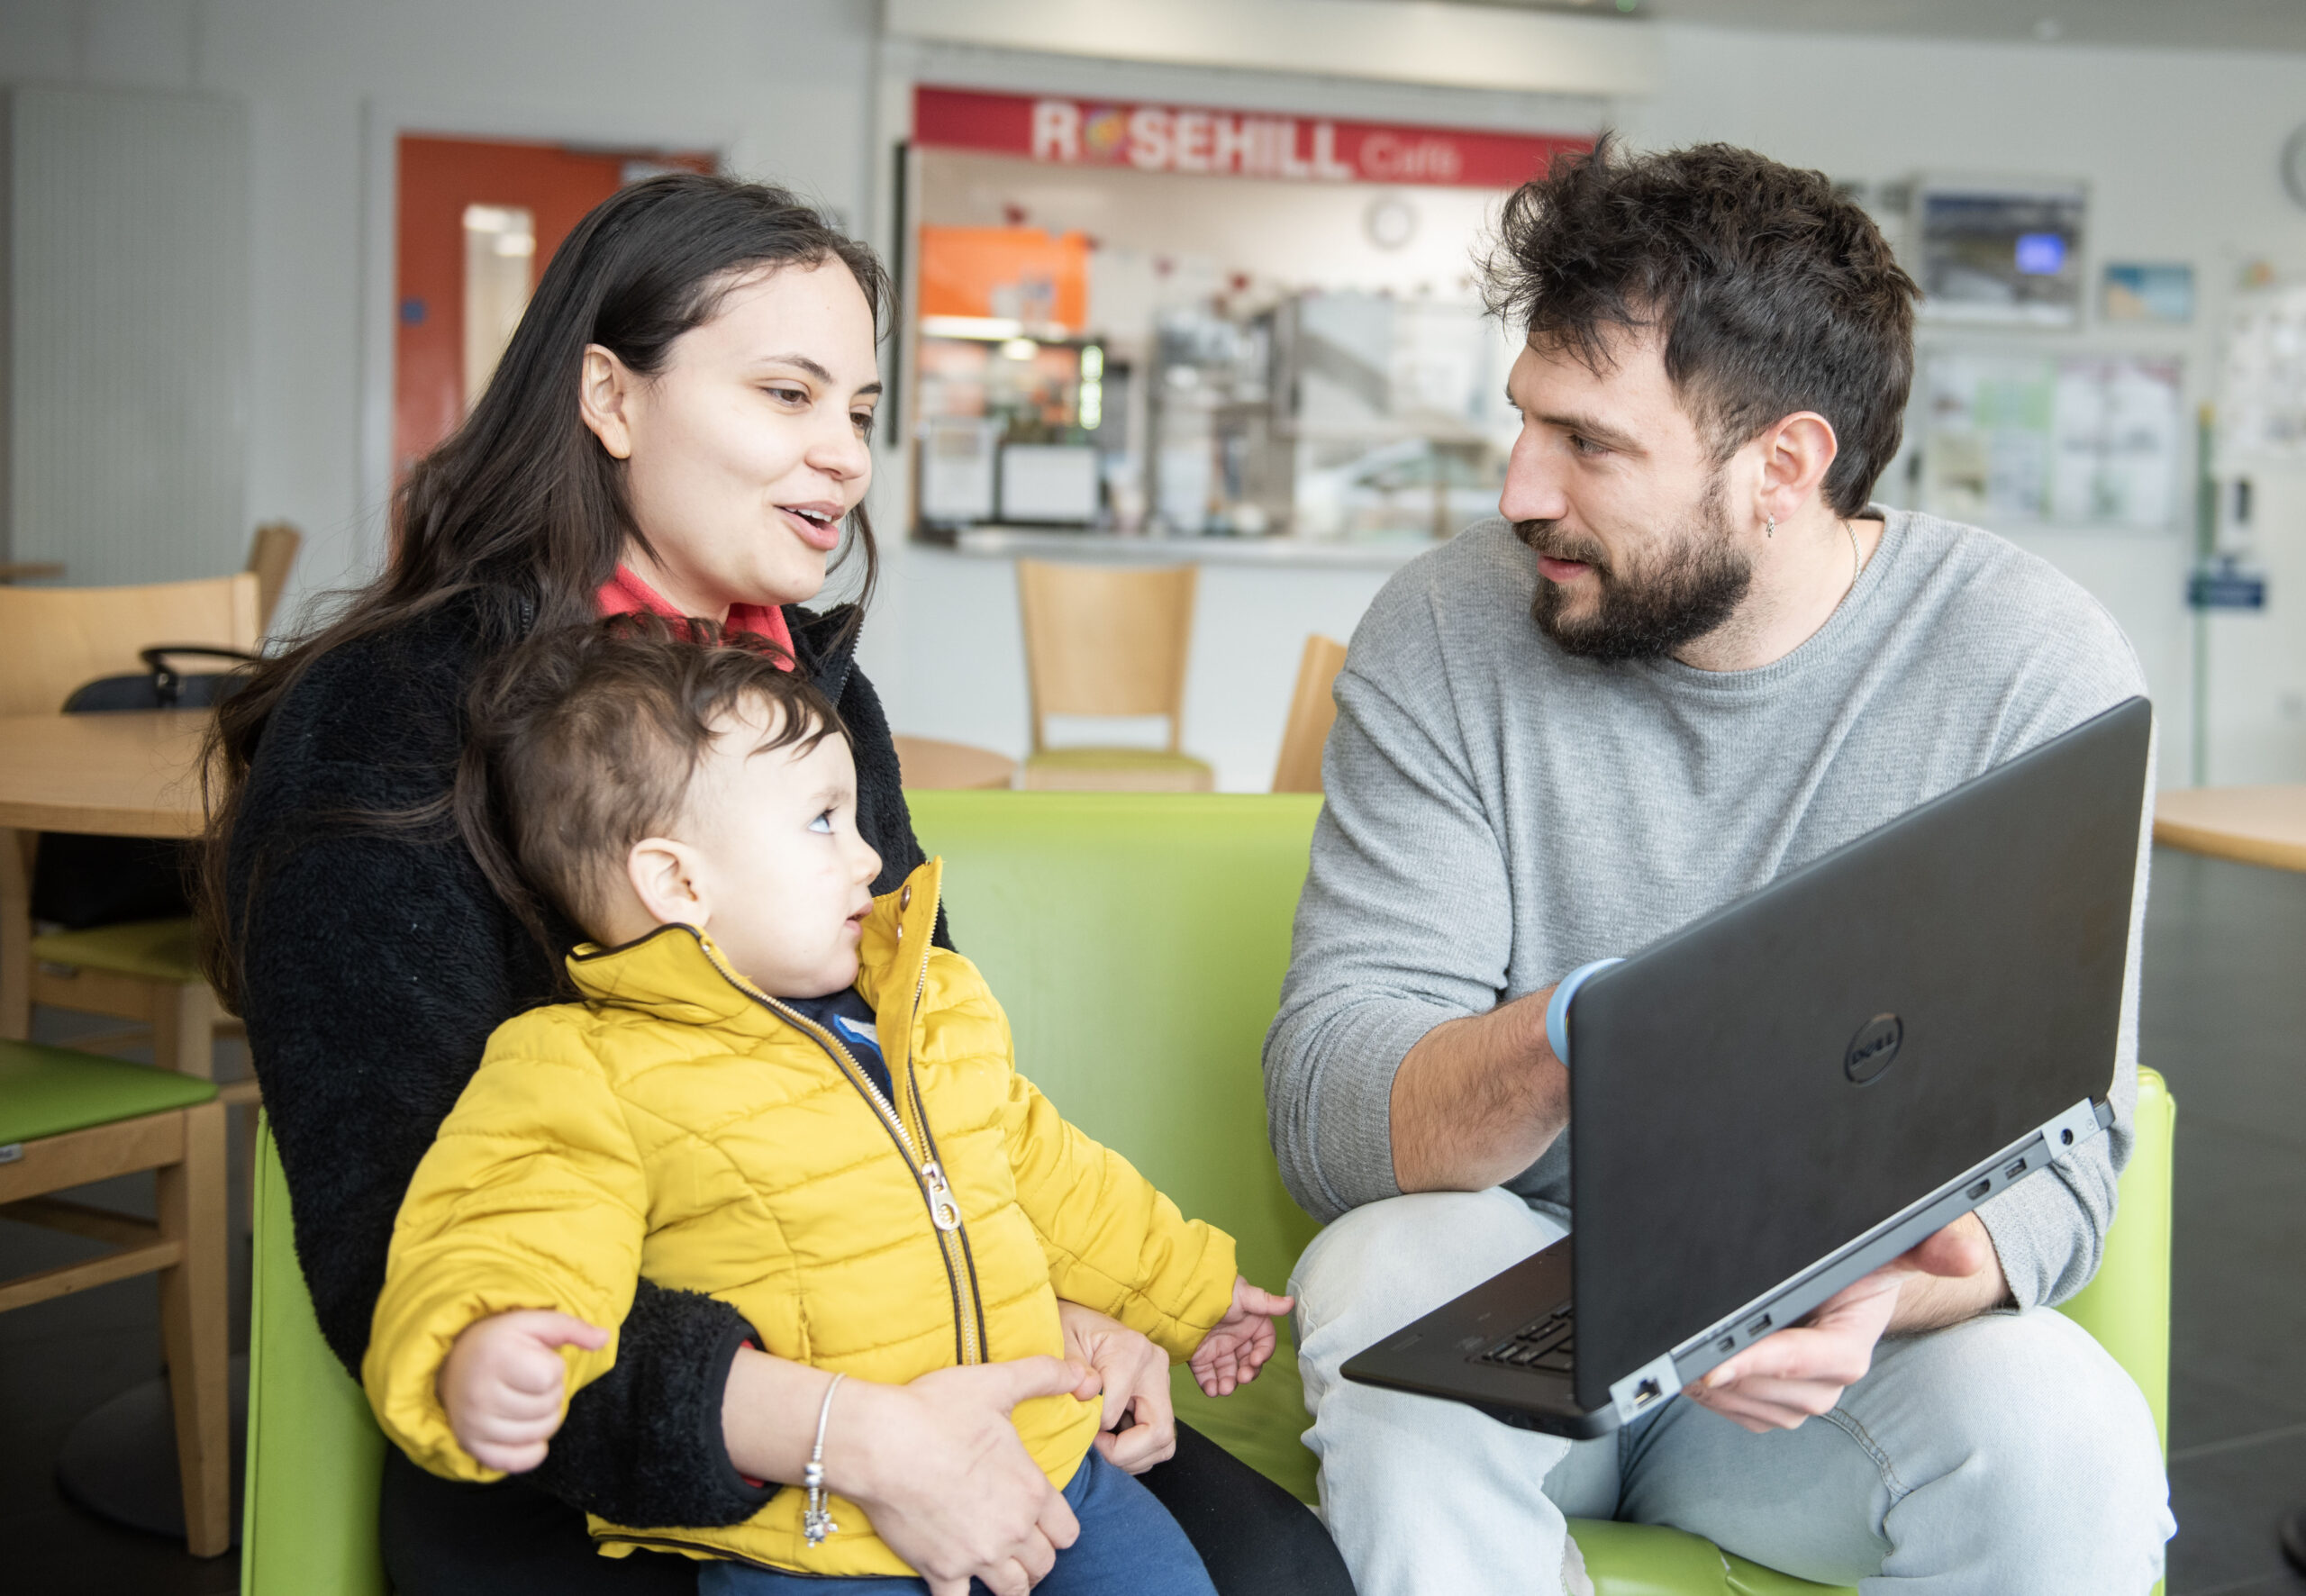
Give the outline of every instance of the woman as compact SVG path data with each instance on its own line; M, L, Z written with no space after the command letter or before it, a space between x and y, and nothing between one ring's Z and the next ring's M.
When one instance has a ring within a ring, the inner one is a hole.
M489 888L449 815L468 683L483 661L530 631L631 608L704 617L782 642L839 706L856 745L859 829L882 857L886 891L920 862L885 718L852 654L864 600L819 616L806 612L849 529L872 588L874 547L861 506L870 477L877 327L888 285L876 258L780 190L684 174L631 186L592 213L554 256L493 380L464 427L413 470L396 503L389 568L313 635L260 666L220 713L204 896L215 984L244 1018L293 1199L299 1256L331 1347L357 1372L403 1191L497 1023L555 996L570 929L553 925L549 951ZM581 1509L633 1525L719 1525L747 1518L768 1495L748 1464L815 1419L783 1362L746 1346L749 1328L723 1302L643 1283L611 1375L580 1393L543 1467L493 1487L449 1484L389 1456L381 1507L386 1559L400 1592L694 1591L693 1566L670 1555L608 1560L592 1554ZM1052 1553L1040 1525L1049 1492L1015 1470L922 1462L1001 1455L1016 1367L996 1364L916 1381L901 1432L858 1438L873 1455L903 1459L858 1492L885 1537L919 1566L965 1570L1003 1596L1021 1596ZM1350 1591L1324 1531L1294 1499L1170 1419L1161 1356L1111 1319L1066 1304L1068 1342L1104 1379L1108 1419L1137 1420L1099 1444L1171 1503L1224 1591Z

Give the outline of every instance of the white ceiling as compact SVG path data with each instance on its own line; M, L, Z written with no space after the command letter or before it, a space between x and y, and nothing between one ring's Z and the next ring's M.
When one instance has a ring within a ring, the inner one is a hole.
M1730 27L2009 41L2045 40L2061 43L2141 47L2306 50L2306 5L2298 0L1636 0L1635 15ZM1618 10L1617 0L1486 0L1491 4L1575 14L1608 14Z

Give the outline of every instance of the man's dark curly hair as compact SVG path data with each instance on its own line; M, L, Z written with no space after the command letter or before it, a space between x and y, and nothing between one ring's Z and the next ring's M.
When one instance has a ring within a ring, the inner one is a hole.
M1606 132L1590 153L1557 156L1546 176L1525 184L1508 201L1484 275L1488 306L1543 351L1566 350L1598 372L1611 361L1611 339L1624 330L1661 334L1665 371L1720 461L1788 414L1815 410L1833 426L1839 450L1822 485L1826 502L1840 516L1857 515L1898 447L1911 379L1913 304L1918 291L1870 217L1817 172L1794 169L1744 149L1714 143L1668 152L1623 157Z

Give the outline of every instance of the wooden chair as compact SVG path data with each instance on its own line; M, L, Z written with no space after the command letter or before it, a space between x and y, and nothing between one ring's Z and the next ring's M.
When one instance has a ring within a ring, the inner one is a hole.
M1017 761L994 750L947 740L897 734L892 739L900 762L901 783L907 790L1007 789L1013 785L1018 768Z
M1326 741L1335 718L1333 684L1347 657L1347 646L1316 633L1306 639L1271 788L1274 793L1322 793L1322 760Z
M230 1547L230 1447L224 1112L213 1083L181 1074L66 1049L0 1040L0 1216L104 1242L113 1249L93 1258L0 1282L0 1312L149 1272L159 1274L163 1342L168 1371L188 1546L195 1556L215 1556ZM54 1195L61 1190L147 1169L157 1171L158 1220L150 1221Z
M1029 789L1207 792L1214 785L1210 765L1181 751L1181 724L1197 575L1195 567L1128 569L1019 560L1017 568L1031 712L1031 747L1021 784ZM1163 715L1169 721L1167 748L1049 747L1044 734L1049 715L1113 717Z
M150 1027L154 1059L160 1066L205 1080L213 1077L213 1041L229 1024L197 966L190 919L165 919L33 935L29 910L34 833L0 831L0 1038L26 1038L33 1003L136 1021ZM259 576L245 572L221 578L158 585L104 588L0 588L0 714L56 713L73 690L96 676L142 672L138 649L159 643L209 643L252 650L259 641ZM244 1106L257 1100L254 1082L228 1085L223 1100ZM110 1046L127 1038L84 1038L89 1046Z
M255 530L246 570L258 578L258 629L259 635L269 635L276 612L297 558L303 539L300 530L286 521L260 523Z
M139 649L163 643L216 644L253 651L260 636L259 576L246 572L222 577L141 586L94 587L0 586L0 715L56 714L74 690L99 676L143 673Z

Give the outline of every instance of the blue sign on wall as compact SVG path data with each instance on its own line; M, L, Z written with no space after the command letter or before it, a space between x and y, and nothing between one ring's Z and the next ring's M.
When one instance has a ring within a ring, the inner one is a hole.
M2230 559L2215 566L2196 568L2188 577L2187 602L2192 608L2258 611L2265 609L2266 584L2264 576L2241 570Z

